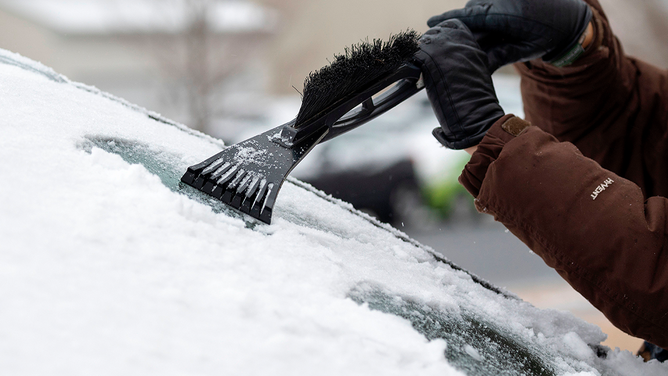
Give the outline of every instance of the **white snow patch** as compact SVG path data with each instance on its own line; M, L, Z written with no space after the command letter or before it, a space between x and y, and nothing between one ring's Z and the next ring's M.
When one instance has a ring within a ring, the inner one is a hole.
M477 349L476 349L470 345L466 344L464 348L465 352L470 356L477 361L483 361L484 357L479 353Z
M576 358L582 360L591 359L594 355L592 351L586 343L581 339L579 335L573 332L570 332L563 336L562 340L565 346L565 348L569 350L571 355Z

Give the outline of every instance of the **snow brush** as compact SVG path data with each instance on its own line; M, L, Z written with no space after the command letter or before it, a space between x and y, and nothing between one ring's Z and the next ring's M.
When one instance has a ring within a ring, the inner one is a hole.
M413 29L389 37L388 41L377 40L361 42L346 49L344 54L336 55L333 62L308 76L305 80L301 106L296 118L284 124L251 138L228 147L214 156L188 168L181 181L220 200L226 204L263 222L270 224L274 205L280 188L289 174L317 144L331 139L362 125L384 113L418 92L423 88L420 69L414 62L414 55L418 50L418 35Z

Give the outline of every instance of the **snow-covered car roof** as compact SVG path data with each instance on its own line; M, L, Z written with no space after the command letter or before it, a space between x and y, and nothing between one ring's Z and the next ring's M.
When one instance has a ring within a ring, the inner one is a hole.
M658 363L646 364L628 352L609 351L596 345L606 337L598 328L563 312L540 310L454 266L400 232L378 222L292 178L284 186L275 207L272 225L260 224L234 213L178 181L184 169L221 150L222 143L88 86L75 83L44 66L1 49L0 66L0 310L0 373L7 375L45 374L276 375L521 375L659 375L667 369Z

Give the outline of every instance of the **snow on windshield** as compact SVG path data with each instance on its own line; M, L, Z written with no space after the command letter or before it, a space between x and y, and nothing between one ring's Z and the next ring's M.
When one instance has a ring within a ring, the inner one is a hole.
M177 181L182 171L221 150L222 143L81 84L73 83L45 67L14 54L0 50L0 174L0 355L1 374L106 374L343 375L442 375L484 374L476 363L522 364L518 359L498 357L493 348L512 349L531 358L524 363L557 375L665 375L666 367L657 363L645 364L627 352L611 351L604 360L591 348L606 337L598 328L559 311L544 311L475 282L470 275L434 258L430 250L366 216L353 213L352 206L332 200L294 180L285 184L275 207L273 225L258 224L204 198ZM457 334L472 329L472 335Z

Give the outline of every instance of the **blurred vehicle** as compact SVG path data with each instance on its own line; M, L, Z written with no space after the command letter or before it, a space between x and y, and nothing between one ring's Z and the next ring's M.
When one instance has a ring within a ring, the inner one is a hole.
M356 208L368 213L374 216L383 222L397 224L408 220L410 216L411 205L422 205L419 184L416 177L413 162L408 158L380 168L374 165L360 166L355 169L334 170L321 169L317 175L302 179L315 187L337 198L352 204Z

